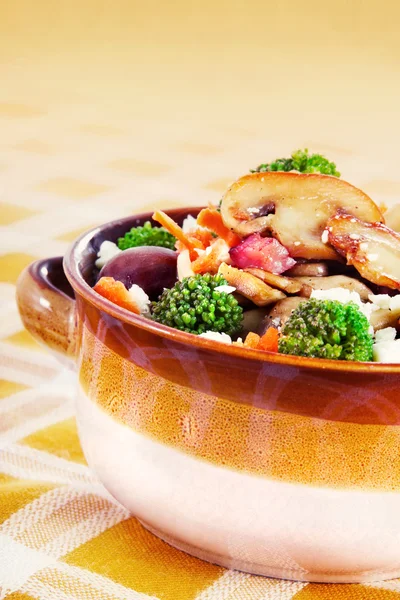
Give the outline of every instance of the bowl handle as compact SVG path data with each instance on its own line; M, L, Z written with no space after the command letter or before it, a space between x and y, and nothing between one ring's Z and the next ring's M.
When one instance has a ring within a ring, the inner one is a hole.
M73 291L64 273L62 256L35 261L21 273L17 282L16 297L19 311L23 324L36 340L45 345L52 351L61 362L71 365L75 361L77 341L77 333L76 304Z

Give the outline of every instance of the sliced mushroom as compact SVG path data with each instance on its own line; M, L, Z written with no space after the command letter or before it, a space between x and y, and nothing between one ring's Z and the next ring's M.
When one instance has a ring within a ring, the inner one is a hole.
M290 277L302 276L307 277L325 277L329 275L329 268L327 262L306 262L304 263L299 263L286 272L286 275Z
M327 228L329 241L339 253L346 257L348 264L353 265L362 276L369 281L381 286L386 286L392 289L400 289L400 234L379 223L368 223L350 215L338 214L328 221Z
M230 266L225 263L222 263L219 268L218 273L222 275L230 285L234 286L239 293L250 300L258 306L266 306L286 297L284 293L269 286L258 278L237 268Z
M296 277L296 279L304 285L301 295L307 297L311 296L311 290L326 290L334 288L342 288L359 293L360 296L363 301L368 301L368 296L373 292L363 283L356 279L342 275L336 275L338 276L320 277Z
M400 317L400 309L395 310L383 309L372 312L370 319L370 322L373 327L375 331L389 327L393 327L398 328L398 321Z
M243 270L251 274L260 279L269 285L273 287L284 291L289 294L295 294L299 292L302 288L301 282L295 280L281 275L277 275L267 271L261 269L255 268L248 268Z
M328 219L340 210L359 217L368 222L383 221L382 214L372 200L363 192L343 180L325 175L276 172L252 173L241 178L232 185L223 197L221 205L221 214L225 225L243 238L255 232L269 232L281 242L289 251L291 256L312 259L334 259L338 256L333 248L322 242L321 235Z
M277 302L264 319L258 332L262 336L269 327L279 327L284 325L293 312L302 302L306 302L307 298L298 297L292 297L283 299Z

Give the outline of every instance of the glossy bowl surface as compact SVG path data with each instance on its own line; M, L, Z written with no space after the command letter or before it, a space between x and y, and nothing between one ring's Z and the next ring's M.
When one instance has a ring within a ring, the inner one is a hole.
M114 241L131 227L150 219L149 213L109 223L79 237L64 259L64 270L76 296L76 351L79 385L77 415L80 436L87 460L113 495L155 533L172 544L209 561L258 574L309 581L342 582L368 581L400 576L400 393L400 365L363 364L292 357L229 346L171 329L125 311L91 290L97 274L93 264L102 240ZM195 215L199 209L181 209L168 212L179 223L189 213Z

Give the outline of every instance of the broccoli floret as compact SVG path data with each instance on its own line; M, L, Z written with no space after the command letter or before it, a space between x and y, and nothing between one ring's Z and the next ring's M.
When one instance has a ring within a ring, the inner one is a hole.
M219 332L232 335L238 332L241 328L243 316L243 310L233 295L214 289L222 285L227 285L226 280L220 275L205 274L184 278L181 282L177 282L172 289L165 289L157 302L152 303L152 316L157 322L194 334L199 334L209 331Z
M277 171L281 171L288 172L294 169L293 164L293 160L290 158L280 158L275 160L270 163L261 164L255 169L250 172L262 172Z
M292 314L284 326L279 341L279 353L310 357L342 360L365 361L372 360L373 337L370 332L370 326L368 320L355 303L343 304L337 301L312 299L301 304Z
M331 162L323 156L319 154L309 154L308 149L295 151L291 154L291 158L281 158L269 163L259 165L255 170L251 170L251 172L258 172L281 171L288 172L294 170L304 173L320 173L340 177L340 173L337 171L335 163Z
M142 246L155 246L168 248L174 250L175 248L176 238L163 227L152 227L150 221L146 221L143 226L134 227L123 236L119 238L117 244L120 250L124 250L135 247Z
M305 173L318 173L330 175L337 177L340 177L340 173L337 171L335 163L331 162L323 156L319 154L313 154L309 155L307 149L303 150L298 150L292 153L293 169Z

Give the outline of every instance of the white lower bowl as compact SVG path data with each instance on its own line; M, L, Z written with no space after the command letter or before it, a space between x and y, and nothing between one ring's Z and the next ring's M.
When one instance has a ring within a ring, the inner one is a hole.
M400 493L335 489L288 483L237 471L212 464L153 440L118 422L92 401L80 390L77 406L79 431L86 459L110 493L149 529L169 543L198 557L220 565L262 575L305 581L328 582L364 582L400 577Z

